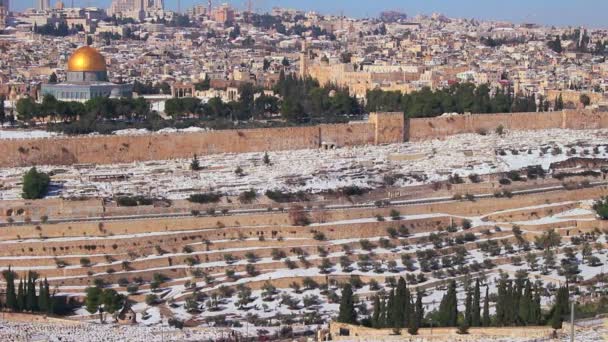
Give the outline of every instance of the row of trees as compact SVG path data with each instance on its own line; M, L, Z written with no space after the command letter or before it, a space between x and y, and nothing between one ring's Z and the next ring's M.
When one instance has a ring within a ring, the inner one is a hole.
M273 91L284 99L280 103L278 97L263 94L255 98L254 94L263 91L250 84L242 84L239 89L240 99L236 101L225 103L218 98L214 98L205 104L195 98L172 99L166 102L165 112L176 119L195 116L204 119L215 119L219 118L243 121L253 119L266 119L279 112L287 122L298 124L314 122L335 122L346 115L355 114L361 114L362 109L356 99L350 96L347 90L332 86L321 87L317 81L310 78L302 79L295 76L281 73L280 78Z
M343 287L337 321L344 323L353 324L361 324L375 328L391 328L397 331L403 328L407 328L408 332L415 335L420 327L426 326L447 327L459 327L460 333L466 333L469 327L512 326L528 326L541 325L549 322L554 329L560 329L564 318L569 313L568 294L567 286L561 288L556 292L554 307L544 316L541 307L541 295L544 290L539 283L534 284L526 278L518 277L514 281L503 275L497 285L497 293L491 296L488 285L485 289L485 296L482 304L480 279L476 280L473 286L466 285L464 300L464 311L459 312L458 306L457 285L455 280L450 281L448 288L441 301L438 308L425 316L424 307L422 303L423 293L419 291L416 296L411 294L403 278L399 279L395 288L388 291L388 295L382 291L374 298L372 314L359 320L357 310L357 300L349 283ZM495 301L495 315L490 314L490 300Z
M39 27L35 23L33 28L34 32L43 35L48 35L53 36L64 37L79 32L83 32L84 28L81 24L69 26L67 23L63 21L57 24L46 24Z
M284 72L281 72L279 80L274 88L274 92L284 99L279 107L283 118L289 122L296 123L319 122L333 122L346 115L356 115L362 113L362 108L354 97L349 95L348 89L344 89L331 85L320 86L318 81L308 77L303 79L291 74L286 76Z
M548 111L552 103L542 98L537 106L535 96L514 95L510 88L504 88L492 89L487 85L476 86L470 82L461 84L456 84L444 89L438 89L434 91L427 87L409 94L403 94L398 91L383 91L378 89L367 91L366 112L387 111L403 111L410 117L432 117L441 115L445 113L499 113L522 112Z
M16 312L28 312L55 313L54 307L55 299L51 294L47 279L42 280L38 280L38 275L34 272L28 272L26 279L20 279L17 288L14 281L18 279L16 273L12 271L9 266L9 269L2 272L6 285L6 308L11 311ZM39 290L36 290L37 283Z
M150 113L149 106L143 98L131 99L127 98L113 99L102 97L95 97L83 103L73 101L69 102L57 100L53 95L45 95L41 104L28 97L19 100L16 105L19 120L26 121L41 120L45 118L49 118L53 121L60 120L64 122L70 122L79 120L114 120L118 119L127 120L143 120L147 119Z

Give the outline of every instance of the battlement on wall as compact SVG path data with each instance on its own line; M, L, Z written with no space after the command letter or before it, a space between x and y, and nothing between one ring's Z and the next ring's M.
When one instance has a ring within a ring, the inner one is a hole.
M443 117L406 119L403 113L371 113L367 122L299 127L213 131L197 133L174 133L121 136L114 135L46 138L38 139L12 139L0 140L0 167L22 167L40 165L67 165L83 163L101 164L126 163L141 161L190 158L195 154L200 155L278 151L319 148L324 144L338 147L396 143L439 138L457 134L492 132L499 126L512 130L535 130L555 128L576 129L589 129L608 128L608 112L584 111L562 111L564 112L460 115Z

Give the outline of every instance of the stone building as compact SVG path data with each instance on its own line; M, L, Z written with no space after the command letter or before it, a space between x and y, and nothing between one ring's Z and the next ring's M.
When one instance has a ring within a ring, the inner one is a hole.
M68 60L67 79L65 83L51 84L42 84L41 95L52 95L57 99L63 101L70 101L85 102L96 97L110 97L115 98L128 97L132 97L132 85L128 84L116 84L109 82L107 68L105 58L96 49L86 46L76 50Z

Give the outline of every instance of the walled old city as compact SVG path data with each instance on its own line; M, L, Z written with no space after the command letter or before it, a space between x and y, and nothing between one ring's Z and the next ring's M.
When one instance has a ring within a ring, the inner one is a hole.
M0 1L0 341L359 341L462 342L605 341L608 337L608 276L603 269L608 262L608 29L572 1L555 0L558 19L534 14L534 5L515 0L518 15L502 22L498 0L479 1L467 16L444 4L446 14L411 15L377 6L405 6L392 0L371 4L354 2L344 11L306 2L298 9L273 7L279 1L100 1ZM437 11L425 1L413 0L411 12Z

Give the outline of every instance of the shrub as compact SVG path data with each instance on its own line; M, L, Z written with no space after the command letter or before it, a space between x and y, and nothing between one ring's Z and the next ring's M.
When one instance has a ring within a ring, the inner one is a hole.
M82 267L89 267L91 264L91 262L89 258L83 257L84 258L80 258L80 263Z
M303 191L299 191L295 193L287 193L280 190L269 190L264 193L268 198L275 202L280 203L303 201L309 201L309 195Z
M239 201L242 203L247 204L252 202L257 198L257 194L254 189L250 189L241 193L239 196Z
M289 217L292 224L292 225L299 226L306 226L310 224L310 219L308 214L301 205L297 205L289 209Z
M504 127L501 123L500 125L496 127L495 132L497 134L501 136L504 135L505 131L504 133Z
M355 196L360 196L364 194L367 191L357 186L352 185L354 186L349 186L341 188L339 192L343 195L348 197Z
M284 251L277 249L272 249L271 252L271 256L273 260L278 260L282 259L286 257L286 253Z
M126 289L129 294L134 294L138 292L139 290L139 286L136 284L129 284Z
M194 203L204 204L209 203L216 203L220 201L222 196L220 193L201 193L199 194L194 194L189 196L188 201Z
M366 239L363 239L359 241L360 245L363 250L369 251L373 250L376 246L373 243Z
M145 300L146 302L146 304L150 305L150 306L158 304L160 301L157 295L153 294L148 294L150 295L147 295Z
M469 180L473 183L480 183L481 181L481 177L477 174L473 173L468 176Z
M398 231L394 228L393 227L389 227L388 229L387 227L387 233L392 239L396 239L399 235Z

